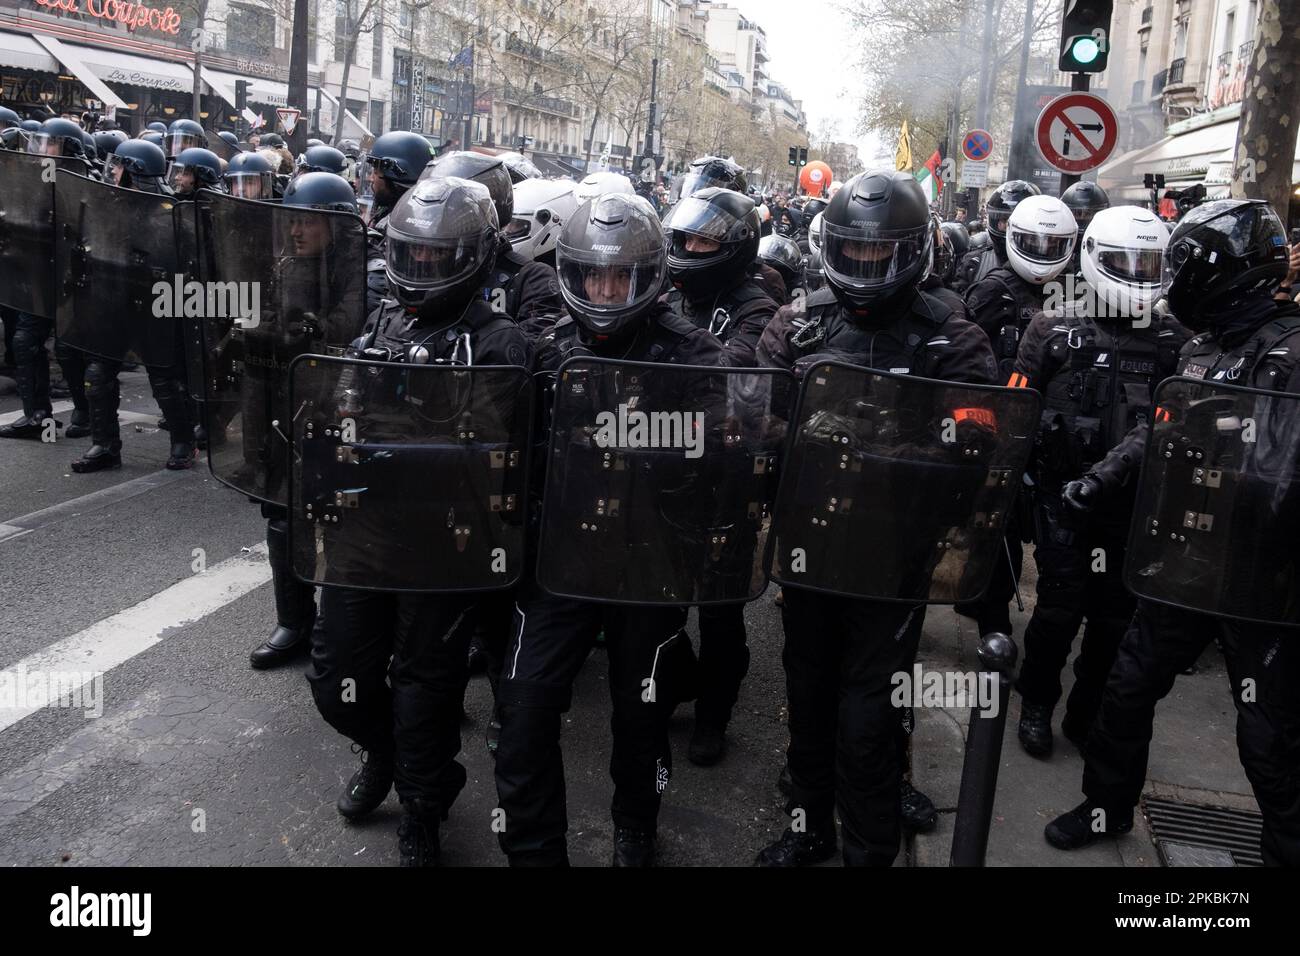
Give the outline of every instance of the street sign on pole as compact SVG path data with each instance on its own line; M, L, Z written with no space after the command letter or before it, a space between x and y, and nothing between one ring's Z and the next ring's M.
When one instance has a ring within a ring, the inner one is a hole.
M972 129L965 134L962 141L962 153L967 160L979 163L988 161L993 151L993 138L988 131L981 129Z
M982 188L987 185L989 163L985 162L966 161L961 167L961 181L960 185L962 189L973 188Z
M276 111L280 124L286 135L292 135L302 112L296 108L277 108Z
M1068 92L1050 101L1039 115L1035 128L1035 141L1044 160L1052 167L1068 174L1079 174L1100 166L1112 154L1118 138L1118 120L1110 106L1098 96L1084 92Z

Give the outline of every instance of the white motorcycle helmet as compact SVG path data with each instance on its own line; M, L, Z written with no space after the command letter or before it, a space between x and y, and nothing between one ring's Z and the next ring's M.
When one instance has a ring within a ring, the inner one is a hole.
M808 238L810 252L816 252L821 249L822 235L823 213L819 212L814 217L809 227Z
M837 180L832 180L827 191L827 199L833 198L838 191L843 185L843 181Z
M576 184L570 180L550 180L530 178L516 184L513 189L513 215L505 230L506 237L511 241L513 250L519 256L528 260L536 260L555 249L561 229L579 206L576 194Z
M1008 220L1006 250L1008 263L1014 271L1028 282L1039 285L1056 278L1069 266L1077 234L1077 224L1071 211L1058 197L1035 195L1025 198L1016 204Z
M629 178L619 173L609 172L598 172L587 175L576 187L576 198L579 206L595 198L608 194L635 194L634 188Z
M1161 293L1161 273L1164 254L1169 240L1169 229L1155 214L1138 206L1118 206L1097 211L1083 236L1079 270L1097 298L1106 304L1108 314L1128 318L1148 315Z

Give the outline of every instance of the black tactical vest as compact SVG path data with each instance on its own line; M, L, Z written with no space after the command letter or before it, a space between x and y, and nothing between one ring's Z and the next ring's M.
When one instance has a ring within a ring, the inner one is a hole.
M1184 348L1178 368L1177 375L1243 386L1280 391L1285 389L1300 359L1300 309L1283 305L1277 316L1264 323L1245 341L1233 348L1226 348L1209 333L1201 333L1190 340Z
M791 344L800 357L827 352L844 356L847 361L888 372L934 377L932 348L947 345L949 340L939 332L943 323L955 313L951 307L924 293L918 293L908 311L887 326L874 328L850 321L830 288L823 288L806 297L802 316L797 316L790 337Z
M667 293L665 300L674 313L687 319L706 329L725 344L740 327L750 311L751 305L772 299L770 295L762 288L752 276L748 276L742 282L724 294L717 297L709 315L696 315L690 307L688 300L680 290L674 289Z
M1159 382L1175 373L1182 340L1170 323L1156 321L1144 331L1100 321L1068 305L1060 312L1047 314L1057 321L1044 344L1044 355L1038 385L1044 397L1036 460L1048 476L1078 476L1106 455L1150 411L1152 393Z

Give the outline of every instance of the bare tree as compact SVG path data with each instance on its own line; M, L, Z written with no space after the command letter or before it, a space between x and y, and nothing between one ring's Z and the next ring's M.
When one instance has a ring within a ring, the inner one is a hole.
M646 23L644 16L638 11L630 12L615 0L594 9L590 27L591 33L587 45L588 54L579 59L582 93L591 112L584 167L589 167L595 140L596 130L621 74L644 40Z

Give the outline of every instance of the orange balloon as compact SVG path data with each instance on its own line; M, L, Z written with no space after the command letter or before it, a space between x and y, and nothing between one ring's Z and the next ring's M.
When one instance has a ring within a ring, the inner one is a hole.
M828 188L833 178L832 169L824 162L817 159L808 163L800 173L799 179L800 187L811 196L818 197L822 195L824 190Z

